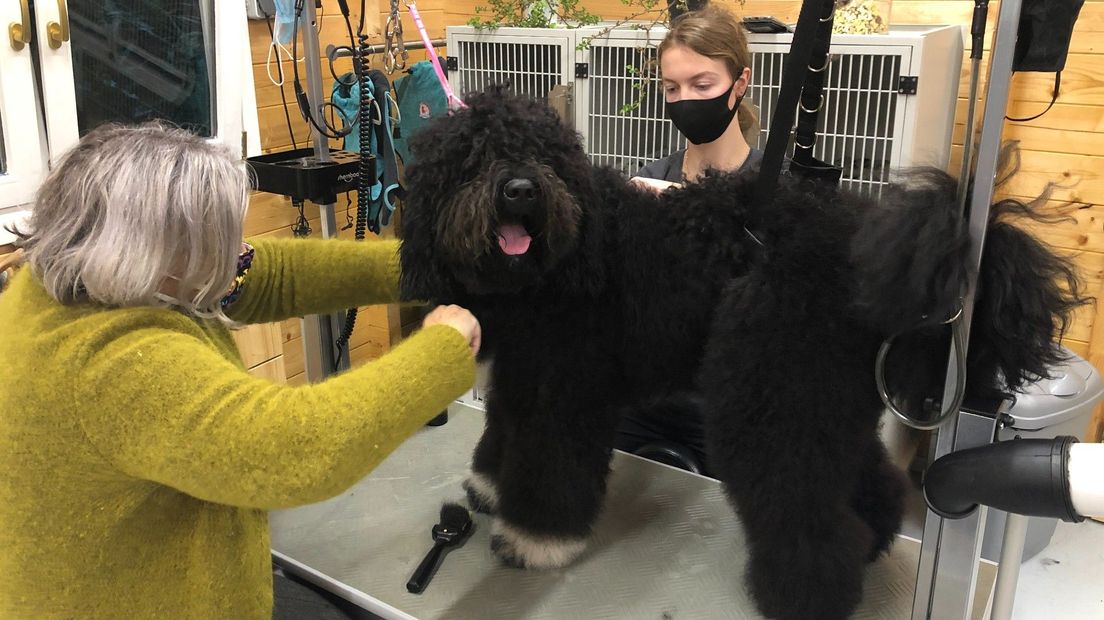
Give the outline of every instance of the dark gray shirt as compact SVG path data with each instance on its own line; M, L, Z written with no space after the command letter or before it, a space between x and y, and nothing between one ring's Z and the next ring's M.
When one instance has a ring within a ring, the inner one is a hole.
M683 183L685 180L682 172L685 154L684 148L666 157L655 161L641 168L635 176L678 183ZM752 147L745 161L737 170L741 172L757 169L763 157L763 152Z

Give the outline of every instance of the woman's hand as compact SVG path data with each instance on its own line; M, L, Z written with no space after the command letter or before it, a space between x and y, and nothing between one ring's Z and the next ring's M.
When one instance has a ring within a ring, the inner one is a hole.
M455 305L437 306L423 319L423 327L441 324L451 326L467 338L473 357L479 353L481 340L481 329L478 320L465 308Z
M668 181L643 177L632 177L629 181L635 184L658 193L671 188L677 188L682 187L682 184Z

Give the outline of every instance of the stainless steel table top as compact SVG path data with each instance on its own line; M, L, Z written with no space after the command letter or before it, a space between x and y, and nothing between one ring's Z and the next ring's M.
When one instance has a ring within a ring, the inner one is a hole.
M489 546L490 517L475 514L476 530L462 548L452 550L423 595L408 594L404 584L432 544L430 529L437 521L442 502L460 499L472 451L483 427L483 413L460 405L452 407L448 424L421 430L365 479L334 500L271 514L273 553L285 567L385 618L457 619L466 618L624 618L638 619L759 618L742 581L745 552L744 534L717 481L621 453L615 453L606 504L586 554L569 567L543 573L506 568L492 556ZM901 537L889 555L868 568L865 599L855 618L909 618L919 550L918 542ZM986 596L994 574L990 566L978 596Z

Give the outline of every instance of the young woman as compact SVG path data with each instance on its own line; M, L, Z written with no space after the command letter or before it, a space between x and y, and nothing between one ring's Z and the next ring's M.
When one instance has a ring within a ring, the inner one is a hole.
M749 146L760 128L752 104L744 98L749 87L751 58L744 29L737 17L725 9L710 6L703 9L685 13L676 19L658 49L658 57L668 116L687 140L688 147L643 167L632 180L657 191L699 179L708 169L729 172L755 169L762 157L762 152ZM700 404L695 394L677 394L661 403L650 403L625 415L618 429L616 448L701 473L709 474L705 453Z
M637 182L659 189L696 180L708 169L734 171L754 167L763 155L748 145L758 131L758 120L752 105L745 97L749 84L751 57L742 23L730 12L717 6L685 13L676 20L658 49L658 58L668 117L688 142L688 147L643 167L634 178Z

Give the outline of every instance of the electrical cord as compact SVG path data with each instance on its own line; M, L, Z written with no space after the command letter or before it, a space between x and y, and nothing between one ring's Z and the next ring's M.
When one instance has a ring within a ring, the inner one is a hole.
M354 50L354 68L360 84L360 116L364 116L363 122L359 123L360 152L358 178L356 215L354 231L354 240L364 240L366 236L372 182L375 176L375 160L370 151L371 132L373 127L372 110L376 109L369 94L372 89L368 66L368 60L370 53L369 38L364 29L365 2L361 0L361 12L358 33L359 46ZM343 353L348 346L356 324L358 309L354 307L347 310L343 329L335 342L335 356L333 368L337 368Z
M328 60L329 70L331 75L336 82L347 88L352 86L358 82L359 69L356 65L356 59L355 48L357 44L352 28L347 0L338 0L339 7L341 11L344 21L349 40L349 46L335 46L334 51L346 51L354 58L353 77L348 81L344 80L336 74L334 67L334 61L337 54L329 55Z
M319 104L319 112L321 112L321 124L316 120L308 98L300 80L298 68L298 63L293 63L293 89L303 118L311 124L321 135L333 139L342 139L351 132L358 119L356 118L350 120L340 108L331 102L325 100ZM334 108L343 119L346 126L340 129L331 126L325 117L325 108ZM298 32L299 23L305 4L305 0L296 0L293 24L293 32ZM298 37L293 37L292 57L297 57L297 49Z
M279 85L281 99L289 136L293 149L298 149L297 142L290 118L290 112L284 89L284 75L282 67L282 60L277 63L278 76L280 81ZM260 2L258 6L265 20L266 25L270 33L270 36L273 41L270 45L277 45L272 24L269 20L271 16L267 14ZM291 61L295 62L294 57Z
M296 222L292 227L293 236L298 238L309 236L313 231L304 212L304 202L301 200L292 200L293 207L297 209L298 215Z
M1049 112L1055 103L1059 94L1061 81L1061 71L1057 71L1055 75L1055 80L1051 100L1047 107L1041 112L1032 116L1024 118L1015 118L1007 116L1005 118L1012 122L1029 122L1037 119Z

